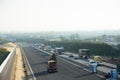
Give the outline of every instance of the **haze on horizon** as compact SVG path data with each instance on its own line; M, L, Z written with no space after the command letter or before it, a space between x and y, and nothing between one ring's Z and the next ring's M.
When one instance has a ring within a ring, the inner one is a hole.
M21 32L21 31L25 32L52 31L82 31L103 30L120 30L120 0L0 0L0 32L8 32L17 31Z

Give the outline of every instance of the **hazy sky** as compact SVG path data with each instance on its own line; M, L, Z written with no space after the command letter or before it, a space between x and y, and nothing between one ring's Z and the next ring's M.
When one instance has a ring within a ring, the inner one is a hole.
M85 30L89 31L94 30L110 30L119 29L120 31L120 0L0 0L0 31L42 31L68 31L77 30L77 31L81 30Z

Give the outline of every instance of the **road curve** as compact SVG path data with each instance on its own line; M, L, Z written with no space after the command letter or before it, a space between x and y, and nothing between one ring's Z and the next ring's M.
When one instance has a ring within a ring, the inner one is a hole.
M23 45L23 49L28 60L32 69L37 80L106 80L104 79L99 77L94 74L91 73L84 70L83 69L70 64L71 63L68 63L64 60L60 58L57 59L58 63L57 64L58 68L58 72L54 73L48 73L47 70L47 66L46 64L49 58L49 55L45 54L46 53L41 52L33 47L27 47L29 46L24 47Z

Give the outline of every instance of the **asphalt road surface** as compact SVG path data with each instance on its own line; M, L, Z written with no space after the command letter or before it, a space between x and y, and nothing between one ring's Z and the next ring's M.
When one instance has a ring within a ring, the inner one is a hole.
M29 47L25 46L27 47L23 47L23 49L28 60L32 69L37 80L106 80L102 78L101 79L98 75L97 77L96 75L86 71L81 68L78 67L66 62L65 60L58 57L57 60L58 61L57 64L58 68L58 72L52 73L48 73L47 70L47 62L49 58L49 55L45 54L46 53L41 52L33 47Z

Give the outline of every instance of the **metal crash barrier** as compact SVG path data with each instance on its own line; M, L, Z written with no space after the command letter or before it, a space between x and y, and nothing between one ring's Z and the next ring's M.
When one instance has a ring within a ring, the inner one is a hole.
M9 80L10 78L11 73L13 64L14 64L14 62L16 51L16 46L15 46L10 53L3 62L0 66L0 80Z

